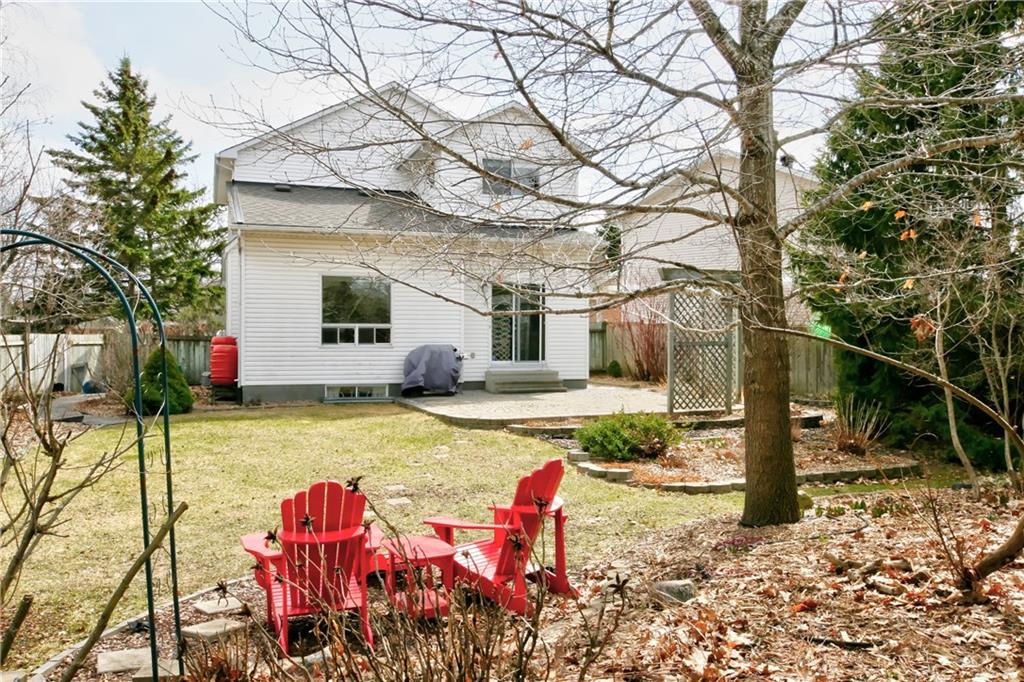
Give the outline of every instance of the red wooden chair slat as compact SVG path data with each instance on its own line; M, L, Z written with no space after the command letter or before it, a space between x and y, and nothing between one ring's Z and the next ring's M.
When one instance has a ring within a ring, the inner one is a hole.
M512 611L523 614L529 610L526 582L527 575L536 575L545 581L549 590L556 593L576 594L567 579L564 540L564 522L566 517L562 502L556 495L564 473L562 459L554 459L518 481L512 505L492 507L494 518L491 524L463 521L447 517L425 518L424 523L433 527L439 538L454 545L454 529L493 530L493 538L456 546L455 563L456 580L472 586L486 596ZM555 572L531 564L533 546L543 529L545 518L555 519Z
M359 610L363 634L371 648L374 638L370 629L365 578L369 571L370 535L361 525L366 500L362 494L349 491L336 481L324 481L313 484L308 491L301 491L281 502L280 552L271 549L264 533L242 537L243 548L257 559L256 580L266 591L268 618L274 626L283 652L288 652L288 620L292 617L312 614L327 610Z

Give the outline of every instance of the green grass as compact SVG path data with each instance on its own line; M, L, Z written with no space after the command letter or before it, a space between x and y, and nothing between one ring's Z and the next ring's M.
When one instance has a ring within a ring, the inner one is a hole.
M176 502L185 501L190 507L176 527L181 593L186 594L247 573L252 562L237 542L240 535L276 527L280 500L315 481L363 475L361 486L385 517L404 532L427 533L420 519L437 513L487 521L486 504L509 501L516 479L549 458L561 456L561 449L541 441L500 432L461 429L393 405L348 405L244 410L195 414L174 418L172 427ZM123 466L74 502L60 536L46 539L34 555L18 588L37 597L28 624L15 646L13 665L31 665L84 636L124 571L141 549L138 495L138 474L133 450ZM569 472L560 490L570 515L567 530L570 565L579 566L598 555L614 556L618 548L652 529L675 525L688 519L740 511L742 495L684 496L614 485ZM121 431L109 428L89 433L74 444L73 459L81 463L115 443ZM145 609L144 583L140 576L115 615L115 622ZM168 598L166 556L157 563L161 600ZM162 486L158 466L151 466L151 502L158 506L162 498L154 495ZM398 496L410 498L412 505L392 508L383 499ZM406 492L385 493L385 485L405 484ZM153 451L159 447L159 436L151 440Z

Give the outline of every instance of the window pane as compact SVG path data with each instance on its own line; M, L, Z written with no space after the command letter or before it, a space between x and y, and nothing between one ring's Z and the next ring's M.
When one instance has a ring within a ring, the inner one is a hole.
M370 344L374 343L374 328L358 328L358 338L360 344Z
M540 171L538 167L524 164L517 164L514 170L514 179L519 183L525 186L536 190L540 188ZM517 194L521 194L521 190L515 190Z
M339 339L339 343L355 343L355 330L351 328L342 328L338 330Z
M390 328L377 328L375 331L375 343L390 343Z
M338 330L334 328L322 328L322 344L336 344L338 341Z
M390 323L390 285L387 281L373 278L351 277L324 277L322 285L322 323L357 324Z
M506 178L512 178L512 160L490 159L485 158L482 162L483 169L488 172ZM483 188L486 193L493 194L510 194L512 188L506 184L484 176L483 181Z

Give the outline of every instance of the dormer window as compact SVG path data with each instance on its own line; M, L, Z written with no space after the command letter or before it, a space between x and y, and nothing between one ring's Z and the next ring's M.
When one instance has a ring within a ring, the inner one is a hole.
M538 190L540 186L540 170L538 166L519 161L508 159L483 158L482 167L486 172L511 180L531 189ZM484 194L506 196L518 196L525 193L520 189L488 177L482 177Z

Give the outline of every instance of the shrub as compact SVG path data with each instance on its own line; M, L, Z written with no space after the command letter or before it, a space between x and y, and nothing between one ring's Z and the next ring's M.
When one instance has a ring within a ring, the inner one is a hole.
M617 360L611 360L608 364L606 369L606 373L610 376L616 378L620 378L623 376L623 372L622 368L620 364Z
M855 395L851 394L835 402L836 425L834 433L836 450L860 456L864 456L872 445L880 438L887 428L888 422L882 414L881 406L875 402L858 401Z
M662 455L671 447L679 442L680 434L673 424L663 417L655 414L643 413L633 414L620 413L606 417L602 417L578 429L576 433L576 438L582 447L597 457L618 460L629 460L649 458L655 458Z
M161 372L162 368L160 348L152 352L145 364L141 377L143 414L148 415L156 414L160 411L163 401ZM166 354L168 377L168 408L170 415L190 412L193 405L193 395L185 377L173 354L169 350ZM126 402L130 407L134 402L134 395L131 389L126 394Z

